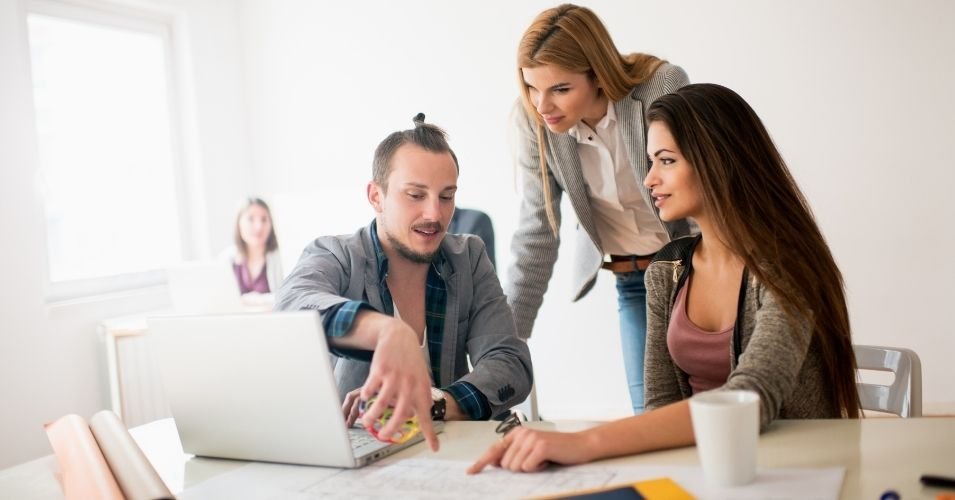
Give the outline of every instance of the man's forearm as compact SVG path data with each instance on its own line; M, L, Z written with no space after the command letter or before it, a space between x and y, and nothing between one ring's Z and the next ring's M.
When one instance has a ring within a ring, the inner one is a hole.
M344 336L332 336L328 337L329 343L335 347L345 349L357 349L373 351L377 346L380 335L388 326L388 323L394 319L379 312L365 310L361 310L356 315L351 327Z
M444 419L447 421L453 421L470 420L469 416L463 413L453 395L445 391L446 411Z
M485 420L492 417L487 397L483 394L473 385L459 380L459 381L447 387L442 389L445 393L449 394L448 403L448 411L446 415L450 414L451 401L455 402L455 411L459 416L459 420ZM445 417L451 421L456 418Z

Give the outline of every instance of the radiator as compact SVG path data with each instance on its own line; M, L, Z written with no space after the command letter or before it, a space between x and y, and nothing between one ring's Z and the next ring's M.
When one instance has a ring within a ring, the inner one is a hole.
M106 348L110 396L112 409L123 421L127 427L133 427L172 416L162 386L158 365L149 348L149 335L144 318L106 320L99 326Z

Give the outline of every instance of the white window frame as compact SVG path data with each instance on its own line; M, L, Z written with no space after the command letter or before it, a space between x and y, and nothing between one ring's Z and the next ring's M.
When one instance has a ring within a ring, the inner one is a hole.
M195 140L189 141L197 129L194 116L185 109L193 109L190 89L191 75L185 62L185 16L178 11L136 2L88 0L27 0L23 12L23 25L25 34L28 14L38 14L86 23L157 35L164 41L166 54L166 69L170 124L171 153L180 238L181 253L184 259L195 258L195 245L190 244L190 236L195 236L204 214L201 210L201 189L196 160L197 156ZM44 268L45 296L47 304L58 303L108 294L126 293L166 284L167 278L164 269L94 278L57 282L50 281L48 262Z

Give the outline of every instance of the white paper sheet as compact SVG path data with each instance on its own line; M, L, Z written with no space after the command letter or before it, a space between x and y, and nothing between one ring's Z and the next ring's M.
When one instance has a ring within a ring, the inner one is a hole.
M471 462L416 458L398 461L380 462L360 469L344 470L314 467L253 463L215 477L186 490L177 498L181 500L198 499L295 499L300 500L320 498L358 500L378 498L405 499L458 498L463 499L514 498L572 492L576 490L636 482L640 480L668 477L700 499L771 500L799 499L838 500L845 469L840 467L813 469L764 469L759 471L755 482L749 486L708 491L703 485L702 470L696 466L613 466L597 464L568 467L555 467L539 473L519 474L492 468L474 476L464 474Z

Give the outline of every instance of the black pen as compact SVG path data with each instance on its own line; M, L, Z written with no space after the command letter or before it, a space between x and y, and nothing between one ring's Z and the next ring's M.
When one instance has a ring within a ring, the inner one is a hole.
M923 485L932 487L955 488L955 478L935 475L930 475L926 474L921 476L920 480Z

